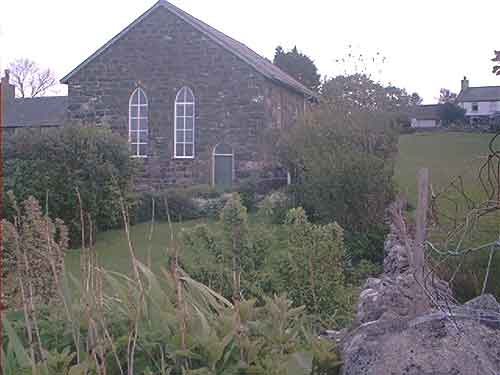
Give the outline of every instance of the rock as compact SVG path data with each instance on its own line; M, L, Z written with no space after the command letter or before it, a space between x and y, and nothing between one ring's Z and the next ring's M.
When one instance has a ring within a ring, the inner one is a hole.
M426 277L421 282L417 282L416 272L411 266L406 245L413 246L413 242L409 240L402 241L397 232L396 225L391 225L392 230L385 243L384 273L378 278L371 278L367 280L360 295L355 324L340 342L344 362L343 375L475 375L500 375L500 304L490 295L481 296L461 306L454 305L449 285L425 269Z
M345 340L343 345L344 375L418 374L433 375L471 375L500 374L500 329L495 329L473 320L459 319L454 322L452 318L443 314L427 316L421 317L409 321L401 320L384 320L367 323L359 327Z

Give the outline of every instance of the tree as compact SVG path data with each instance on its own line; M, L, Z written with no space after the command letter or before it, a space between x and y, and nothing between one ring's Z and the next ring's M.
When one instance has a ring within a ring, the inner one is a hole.
M325 82L322 88L322 96L327 99L332 98L340 98L344 103L360 109L393 113L408 113L408 110L415 106L420 104L422 100L418 93L409 94L405 89L399 88L393 85L384 86L370 78L366 73L356 73L349 75L342 75L332 78Z
M441 88L440 91L439 102L440 104L449 103L453 103L456 101L457 95L458 94L454 93L450 90L445 88Z
M496 63L500 63L500 51L494 51L495 55L495 57L491 60ZM500 76L500 65L495 65L493 68L493 73Z
M440 116L441 120L445 126L454 123L462 123L465 119L465 115L466 111L462 108L456 104L452 102L444 102L440 108Z
M26 58L20 58L9 64L9 69L12 81L16 88L17 95L23 98L26 97L36 97L45 95L48 90L56 85L57 81L53 73L50 69L41 69L36 62Z
M294 48L286 53L281 46L277 46L274 58L274 64L284 71L289 74L300 82L305 86L314 91L318 91L321 84L320 79L320 75L318 74L318 70L312 59L306 55L298 51L297 47Z

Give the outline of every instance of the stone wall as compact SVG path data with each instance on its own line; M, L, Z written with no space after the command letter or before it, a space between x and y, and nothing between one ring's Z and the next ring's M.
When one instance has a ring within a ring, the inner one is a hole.
M144 160L143 173L139 178L144 188L157 187L167 184L187 185L192 184L208 184L212 182L212 149L220 142L232 144L235 154L235 178L239 180L272 163L273 153L268 141L267 130L290 126L304 107L303 97L267 79L247 64L165 9L160 7L128 31L126 35L76 73L68 83L70 117L73 121L108 125L123 136L128 138L128 104L131 93L139 86L146 92L149 102L149 116L150 142L148 158ZM174 103L177 92L184 86L191 87L196 98L195 160L176 160L173 155L174 141Z

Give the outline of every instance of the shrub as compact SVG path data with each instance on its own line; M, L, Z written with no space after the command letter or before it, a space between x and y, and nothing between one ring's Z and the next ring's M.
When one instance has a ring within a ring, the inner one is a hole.
M326 223L336 221L350 233L368 233L373 229L385 225L385 210L389 203L393 201L395 194L393 159L397 149L398 125L393 115L351 106L335 101L325 101L302 120L301 126L297 126L282 138L280 147L282 163L288 166L289 171L294 171L294 187L296 194L297 205L305 209L312 221ZM382 249L382 241L373 246Z
M303 208L291 209L286 220L288 228L288 246L289 256L283 276L284 286L289 296L296 305L305 305L308 312L314 314L323 319L328 320L336 317L340 321L345 318L345 314L347 310L346 302L345 279L343 262L345 254L344 245L344 236L342 228L336 223L324 225L310 223Z
M122 222L121 197L127 200L132 189L132 177L134 166L129 156L128 145L122 138L105 128L68 126L60 129L50 129L43 132L24 131L12 136L5 146L5 157L4 174L6 191L12 190L17 198L22 201L33 195L41 203L50 216L62 219L68 227L72 247L78 245L81 234L80 208L76 191L79 191L86 220L90 218L94 230L106 230L120 226ZM12 217L12 210L6 212L7 218Z
M179 221L193 219L202 216L193 198L187 193L179 189L172 189L160 192L146 192L137 194L135 200L136 204L133 217L135 222L146 222L151 220L153 213L153 204L154 206L154 214L155 220L162 221L167 221L169 214L172 221Z
M259 215L267 221L273 224L280 224L284 223L288 210L292 208L292 200L289 193L288 193L283 190L279 190L277 191L273 191L262 200L259 205Z

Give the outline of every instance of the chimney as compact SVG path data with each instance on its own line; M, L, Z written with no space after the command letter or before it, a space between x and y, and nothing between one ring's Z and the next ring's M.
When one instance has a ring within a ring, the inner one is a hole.
M11 84L10 83L10 72L7 68L4 75L1 79L0 83L0 87L2 92L2 96L5 100L14 99L15 97L15 86Z
M469 88L469 81L465 75L463 79L461 82L461 90L464 91Z

